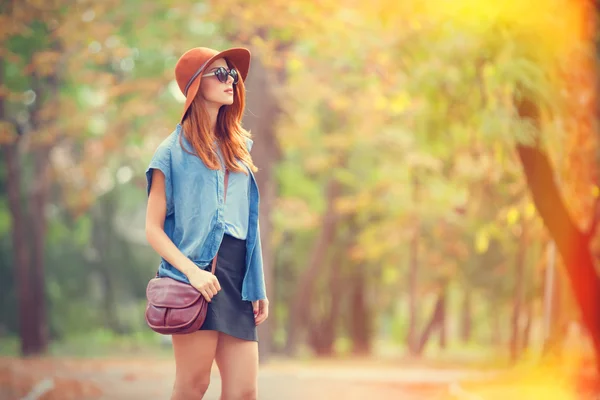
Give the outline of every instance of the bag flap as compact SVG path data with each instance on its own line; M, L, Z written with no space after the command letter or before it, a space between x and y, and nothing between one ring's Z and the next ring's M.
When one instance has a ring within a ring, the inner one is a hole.
M189 284L183 283L167 277L162 277L160 278L154 278L149 281L146 291L146 296L149 303L157 307L180 308L186 308L197 302L202 295L194 287Z

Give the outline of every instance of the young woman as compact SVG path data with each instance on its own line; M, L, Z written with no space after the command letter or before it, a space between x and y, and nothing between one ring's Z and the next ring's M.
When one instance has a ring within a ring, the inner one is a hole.
M209 301L207 318L198 332L172 336L176 367L176 376L171 400L201 399L208 388L213 360L217 363L222 381L221 400L253 399L257 397L258 351L257 326L269 316L263 272L258 217L259 192L253 173L256 169L249 153L252 145L249 133L241 127L245 96L244 83L250 64L250 51L237 47L222 52L202 47L189 50L179 59L175 68L176 80L186 99L182 117L174 132L159 145L146 172L148 195L146 230L149 243L161 257L158 276L167 276L192 285ZM210 273L216 257L215 274Z

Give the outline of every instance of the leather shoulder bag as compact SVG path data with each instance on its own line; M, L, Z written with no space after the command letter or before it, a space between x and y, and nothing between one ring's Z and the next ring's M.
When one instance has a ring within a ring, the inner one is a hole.
M208 303L201 293L190 284L178 281L168 277L159 277L157 272L156 276L149 281L146 291L147 303L145 314L146 323L151 329L158 333L167 335L191 333L197 331L203 324L207 313ZM226 199L226 194L228 185L229 171L226 169L225 176L224 202ZM211 273L214 275L217 261L217 255L212 262Z

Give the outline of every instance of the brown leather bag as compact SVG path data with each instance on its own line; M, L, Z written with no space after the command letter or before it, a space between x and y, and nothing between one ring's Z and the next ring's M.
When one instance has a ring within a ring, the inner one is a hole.
M202 294L191 285L168 277L158 277L158 272L157 276L150 280L146 288L147 305L145 313L145 319L148 326L157 333L168 335L192 333L198 330L203 324L207 314L208 304ZM226 193L228 185L229 171L225 172L224 201L226 200ZM217 257L216 255L212 263L211 273L215 273Z

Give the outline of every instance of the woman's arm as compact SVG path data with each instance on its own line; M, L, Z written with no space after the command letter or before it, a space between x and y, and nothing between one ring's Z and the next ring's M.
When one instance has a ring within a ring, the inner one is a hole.
M164 231L164 222L166 215L167 206L166 204L165 179L163 172L157 169L153 169L152 174L152 183L148 199L146 218L146 236L149 243L158 254L185 275L193 286L203 294L208 302L221 288L216 277L211 273L200 269L178 249Z

